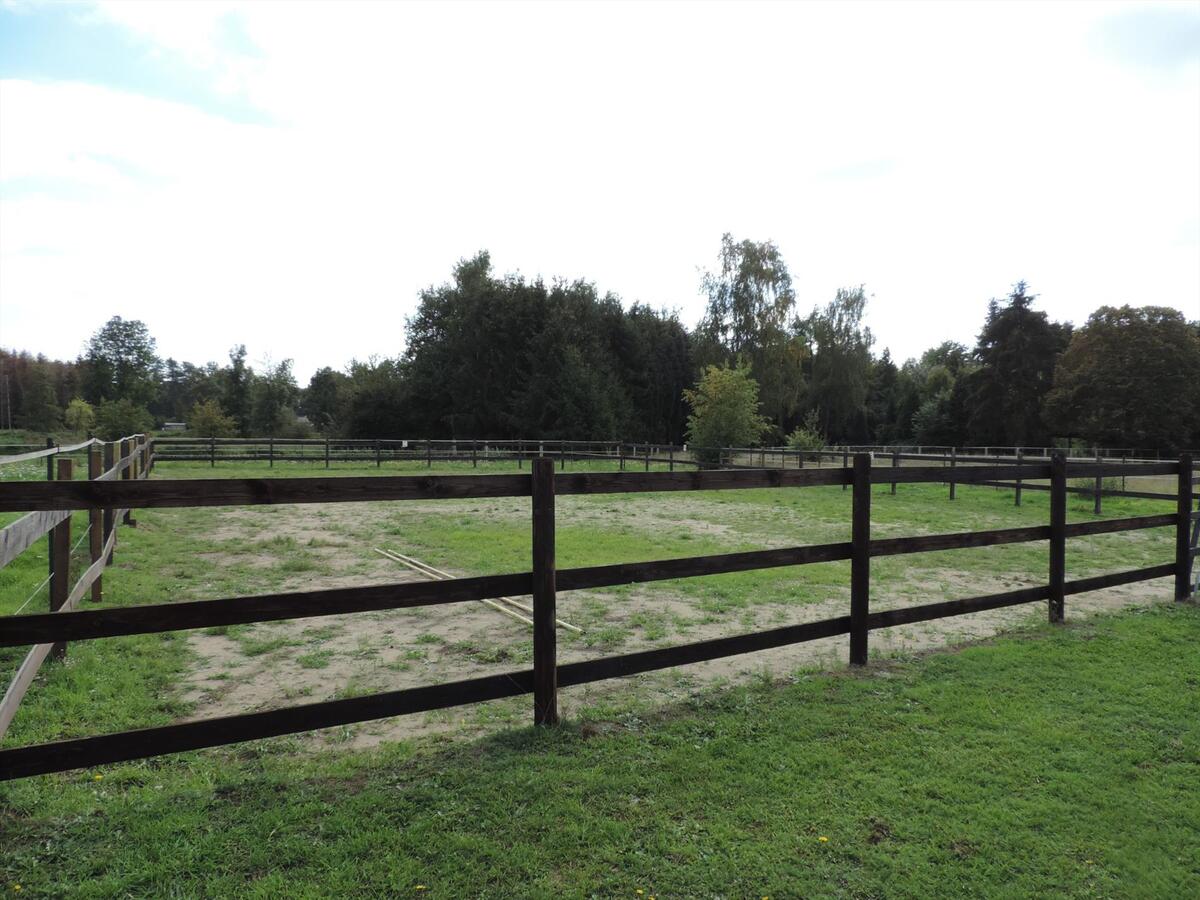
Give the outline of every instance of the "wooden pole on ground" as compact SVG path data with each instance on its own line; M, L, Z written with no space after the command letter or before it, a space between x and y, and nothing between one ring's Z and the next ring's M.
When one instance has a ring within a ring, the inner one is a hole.
M868 637L867 620L869 612L870 566L870 522L872 478L870 454L858 453L854 459L852 507L851 609L850 654L850 665L866 665L868 653Z
M532 511L533 643L534 725L554 725L558 723L557 695L556 645L555 487L553 461L538 457L532 464Z
M92 564L100 560L103 547L103 519L101 510L94 506L89 509L89 522L89 557ZM96 480L102 472L102 460L99 448L94 445L88 448L88 480ZM102 577L98 576L93 582L90 591L90 601L95 602L100 602L102 598Z
M1066 460L1062 452L1057 450L1051 454L1049 577L1050 596L1048 603L1048 618L1051 623L1061 623L1064 619L1065 552L1067 507Z
M1193 469L1192 455L1184 453L1179 458L1179 468L1177 484L1176 558L1175 589L1175 601L1184 601L1189 597L1191 586L1189 582L1190 564L1189 528L1190 530Z
M65 519L51 530L50 543L52 547L55 567L51 573L49 601L50 612L58 611L65 603L69 594L70 587L71 516L69 512ZM68 457L57 459L57 480L70 481L73 476L73 461ZM61 660L66 656L67 646L66 642L57 642L52 645L50 659Z

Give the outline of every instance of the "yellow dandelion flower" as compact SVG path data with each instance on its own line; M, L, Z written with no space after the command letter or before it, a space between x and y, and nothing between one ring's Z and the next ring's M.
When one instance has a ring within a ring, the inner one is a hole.
M636 894L640 896L644 893L643 889L639 888L638 887L635 891Z
M22 888L21 884L17 883L12 884L12 889L15 894L21 892Z
M414 885L414 890L419 891L424 891L427 889L426 885L420 884Z
M823 835L818 838L819 842L826 843L830 839L826 836Z
M98 782L99 781L103 780L104 775L100 774L96 774L93 778L93 780Z

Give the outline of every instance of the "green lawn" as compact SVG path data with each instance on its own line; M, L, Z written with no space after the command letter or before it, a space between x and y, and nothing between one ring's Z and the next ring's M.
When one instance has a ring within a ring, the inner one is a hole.
M796 667L732 688L687 681L624 680L625 694L575 700L568 725L552 734L528 730L529 698L473 707L489 734L402 740L367 750L287 738L0 785L0 886L20 884L24 895L339 896L658 896L1184 896L1200 890L1200 670L1195 665L1200 613L1190 604L1085 618L1068 597L1066 627L1027 626L1018 637L939 654L877 659L865 674ZM372 544L393 544L465 575L528 569L529 500L493 500L137 512L138 529L121 529L116 566L105 573L105 604L146 603L316 587L329 578L375 578ZM574 566L848 539L849 491L819 488L559 498L558 564ZM559 634L564 654L605 655L767 626L848 596L847 563L717 576L564 596L560 609L587 628L584 637ZM177 633L75 643L66 665L47 665L28 696L3 747L165 723L200 713L178 687L196 659L186 635ZM880 608L1045 582L1045 546L1033 544L874 560L873 600ZM877 486L872 521L878 537L1004 527L1048 522L1048 498L1032 493L1017 510L1010 491L961 487L953 504L942 486L902 485L896 496ZM527 636L448 647L428 620L415 619L394 665L381 666L370 643L356 649L382 681L332 685L340 696L440 673L433 663L492 665L497 672L525 665ZM336 668L333 619L310 619L301 640L267 625L227 630L242 654L268 667L292 660L318 681ZM1068 578L1160 563L1174 552L1169 529L1070 541ZM11 613L45 574L44 541L0 573L0 613ZM251 477L326 473L319 465L159 465L154 477ZM1161 512L1164 503L1105 499L1106 517ZM1092 519L1090 501L1070 500L1071 521ZM335 464L331 474L375 474L375 465ZM0 650L2 680L25 651ZM285 679L278 703L304 701ZM384 464L383 474L426 469ZM495 464L477 471L516 471L515 464ZM1045 616L1035 603L1022 623ZM321 537L292 536L299 524Z
M556 731L512 730L490 739L420 753L404 744L377 751L290 756L275 741L0 786L1 875L28 895L557 897L570 896L742 897L1185 897L1200 892L1200 680L1195 664L1200 612L1193 606L1164 606L1060 627L1043 626L1014 638L854 674L798 674L787 682L699 695L649 716L568 725Z

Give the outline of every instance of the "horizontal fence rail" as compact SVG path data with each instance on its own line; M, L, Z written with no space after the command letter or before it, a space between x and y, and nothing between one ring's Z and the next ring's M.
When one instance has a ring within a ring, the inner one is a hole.
M535 636L534 668L437 685L45 744L0 750L0 780L203 748L530 693L535 695L535 722L557 722L557 688L849 634L851 663L864 664L871 630L1035 602L1047 602L1050 621L1062 621L1063 599L1077 593L1174 576L1176 600L1190 593L1192 458L1147 464L1069 463L1059 453L1043 464L873 469L870 454L857 454L852 468L729 469L676 472L555 473L556 459L535 459L529 475L418 476L304 479L103 480L0 484L0 510L53 516L64 511L385 500L532 497L535 540L530 572L219 599L16 615L0 620L0 646L51 646L63 642L295 618L417 607L518 595L532 595ZM553 558L555 495L831 486L839 484L854 489L851 541L786 548L560 569ZM556 663L553 640L554 604L558 592L844 560L851 561L850 614L826 620L562 665ZM1013 478L1050 480L1050 525L880 539L870 535L870 496L878 483L979 483ZM887 610L870 610L870 560L879 557L1043 541L1050 543L1049 582L996 594ZM1067 478L1119 474L1131 469L1178 477L1174 512L1066 524ZM1065 544L1069 538L1169 527L1176 531L1176 560L1149 567L1066 581ZM83 582L103 569L93 564L70 596L74 602L87 590ZM550 628L538 638L537 622ZM159 452L146 449L150 464Z

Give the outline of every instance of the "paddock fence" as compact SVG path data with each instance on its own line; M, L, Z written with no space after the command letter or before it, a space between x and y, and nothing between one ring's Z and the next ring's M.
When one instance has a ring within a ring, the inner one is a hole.
M178 480L117 480L112 476L85 481L0 483L0 512L26 511L52 515L87 509L92 515L131 509L516 497L531 498L532 551L530 572L107 608L73 609L65 603L55 611L11 616L0 619L0 646L50 645L128 635L456 603L518 595L533 596L533 668L440 684L0 750L0 781L235 743L532 693L534 723L547 726L557 723L559 688L847 634L851 665L865 665L873 630L1035 602L1046 602L1050 622L1064 621L1066 596L1159 578L1173 578L1176 601L1190 596L1193 465L1189 454L1175 461L1136 464L1137 473L1173 477L1177 487L1169 513L1067 524L1068 479L1120 476L1134 463L1069 462L1061 453L1019 466L915 466L886 470L886 478L897 483L983 484L1020 478L1046 480L1051 487L1048 525L908 537L871 537L871 501L876 472L870 453L855 453L850 466L634 472L559 472L555 458L533 458L530 473ZM555 557L555 502L556 496L653 492L823 487L851 489L851 541L704 556L559 569ZM559 592L833 561L850 560L850 600L846 616L562 665L556 662L556 605ZM1050 547L1047 582L1002 593L871 612L871 560L876 557L1043 541ZM1175 557L1158 565L1067 581L1064 573L1068 539L1153 528L1174 528Z
M48 535L48 575L18 609L18 614L47 588L49 612L69 613L84 599L97 603L102 600L102 574L114 560L118 524L135 525L128 509L91 507L85 532L72 546L72 511L68 509L37 509L0 528L0 569L7 566L33 546L42 537ZM145 435L136 435L108 443L93 439L67 446L55 445L51 440L45 449L27 450L0 458L0 466L45 460L47 483L60 486L76 479L76 457L82 454L86 465L86 478L95 483L138 480L148 477L153 464L150 442ZM18 667L0 701L0 739L6 733L23 698L46 659L64 660L67 650L64 642L35 643ZM73 553L86 539L88 564L73 586L70 579Z

